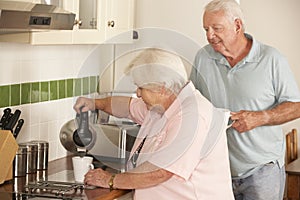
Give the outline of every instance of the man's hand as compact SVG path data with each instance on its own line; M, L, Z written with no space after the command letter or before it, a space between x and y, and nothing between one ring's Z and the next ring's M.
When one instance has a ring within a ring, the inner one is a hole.
M231 120L235 121L234 122L232 125L232 128L236 129L239 133L242 133L253 129L264 124L266 114L262 111L248 111L242 110L238 112L231 112Z

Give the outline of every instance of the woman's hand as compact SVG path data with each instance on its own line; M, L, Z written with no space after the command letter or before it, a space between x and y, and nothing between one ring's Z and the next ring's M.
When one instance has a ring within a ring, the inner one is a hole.
M112 175L112 174L108 172L101 169L102 168L98 168L96 169L90 170L85 176L84 183L88 185L91 185L104 188L109 188L109 186L108 184Z
M86 112L90 110L95 110L95 101L92 99L83 97L79 97L73 107L76 112L79 113L82 111L82 112ZM81 107L82 109L80 112Z

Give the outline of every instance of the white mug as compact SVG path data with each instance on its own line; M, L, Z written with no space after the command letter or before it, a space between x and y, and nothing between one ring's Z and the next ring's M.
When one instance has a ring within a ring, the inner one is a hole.
M93 158L91 157L86 156L82 157L78 156L73 156L75 157L72 157L73 168L74 174L75 182L78 182L83 183L84 179L84 175L91 169L94 169L94 165L92 164Z

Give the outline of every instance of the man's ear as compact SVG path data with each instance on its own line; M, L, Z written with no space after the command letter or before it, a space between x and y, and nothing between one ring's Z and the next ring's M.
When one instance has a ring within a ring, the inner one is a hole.
M237 18L236 20L235 18L235 21L234 24L235 22L236 32L238 32L242 31L243 27L242 21L241 20Z

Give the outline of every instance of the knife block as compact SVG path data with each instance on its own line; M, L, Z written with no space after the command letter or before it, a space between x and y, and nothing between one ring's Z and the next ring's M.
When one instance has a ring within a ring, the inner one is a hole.
M0 130L0 177L0 184L4 183L4 182L12 179L13 177L13 161L16 154L18 150L18 145L11 131L7 130Z

